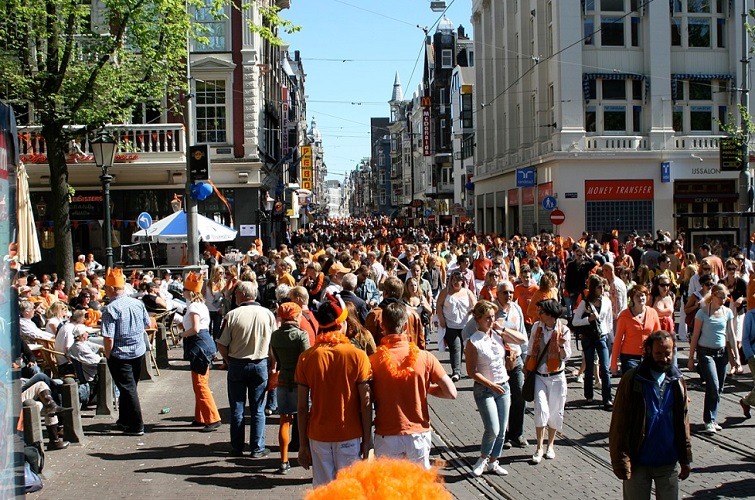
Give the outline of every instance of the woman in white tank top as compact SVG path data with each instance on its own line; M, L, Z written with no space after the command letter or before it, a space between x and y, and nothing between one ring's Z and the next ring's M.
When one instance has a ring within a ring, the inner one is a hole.
M449 278L449 286L439 294L436 308L440 327L445 329L444 340L448 347L452 371L452 381L457 382L461 377L462 330L468 321L469 313L476 303L476 297L465 285L463 274L458 271L454 271Z

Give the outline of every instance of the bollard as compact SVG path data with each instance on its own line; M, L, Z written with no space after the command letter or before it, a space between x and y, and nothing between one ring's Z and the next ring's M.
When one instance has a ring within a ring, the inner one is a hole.
M64 406L73 408L71 412L65 412L58 415L59 420L64 424L64 439L72 443L77 443L82 444L85 440L84 433L81 421L81 413L80 411L81 405L79 397L78 382L72 378L66 378L63 384L59 389L61 394Z
M43 435L41 417L41 412L36 400L28 399L23 402L23 406L24 442L27 445L32 445L35 443L43 442Z
M95 414L96 417L115 417L113 381L107 364L107 360L102 358L99 363L98 368L97 401L97 406Z
M166 334L166 327L161 321L158 325L158 329L156 339L156 361L158 368L166 369L170 367L168 352L169 351L169 347Z

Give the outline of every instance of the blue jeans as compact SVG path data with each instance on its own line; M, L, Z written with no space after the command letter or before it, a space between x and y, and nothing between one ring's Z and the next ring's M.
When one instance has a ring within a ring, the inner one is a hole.
M247 395L248 394L251 418L250 447L252 452L262 451L265 447L265 416L264 412L266 387L268 378L268 364L267 359L255 360L248 360L229 358L227 381L229 404L231 412L231 423L230 427L231 445L235 451L243 451L245 440L245 426L244 417Z
M565 294L563 298L566 309L566 317L570 319L573 317L573 313L577 299L581 293L576 293L574 294Z
M619 358L621 362L621 374L622 376L631 369L639 366L642 360L641 356L634 355L620 354Z
M602 400L603 404L608 404L611 400L611 381L609 368L610 360L607 335L603 335L598 339L583 338L583 353L586 365L585 369L584 392L585 399L593 399L594 393L594 363L596 350L598 355L600 370Z
M505 391L503 394L496 394L490 389L476 382L473 388L474 398L483 422L484 430L481 446L481 455L496 458L501 456L504 440L505 432L507 427L511 398L509 383L501 384Z
M526 403L523 398L522 393L522 388L524 380L522 356L518 356L516 367L508 372L510 378L509 382L511 393L511 400L508 425L505 436L505 441L516 441L522 438L524 433L523 429Z
M725 348L717 349L710 349L699 345L697 348L698 361L701 375L705 383L705 395L704 402L703 419L705 423L714 422L716 421L718 407L720 400L720 395L723 390L727 370L728 360Z

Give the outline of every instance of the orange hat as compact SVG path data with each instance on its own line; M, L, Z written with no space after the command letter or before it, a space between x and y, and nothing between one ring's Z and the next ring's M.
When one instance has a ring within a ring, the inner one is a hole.
M106 274L106 285L111 287L120 288L124 287L126 281L121 268L108 268Z
M282 322L294 320L302 314L300 306L292 302L287 302L280 305L277 309L277 314Z
M201 293L203 282L204 281L202 275L191 270L184 280L184 289L197 293Z

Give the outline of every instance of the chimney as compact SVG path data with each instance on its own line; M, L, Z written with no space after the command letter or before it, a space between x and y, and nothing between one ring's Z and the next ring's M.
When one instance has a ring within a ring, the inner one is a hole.
M295 50L294 53L294 59L295 61L299 61L300 59L300 52L299 50Z
M460 24L457 30L458 38L466 38L465 33L464 27L461 25Z

